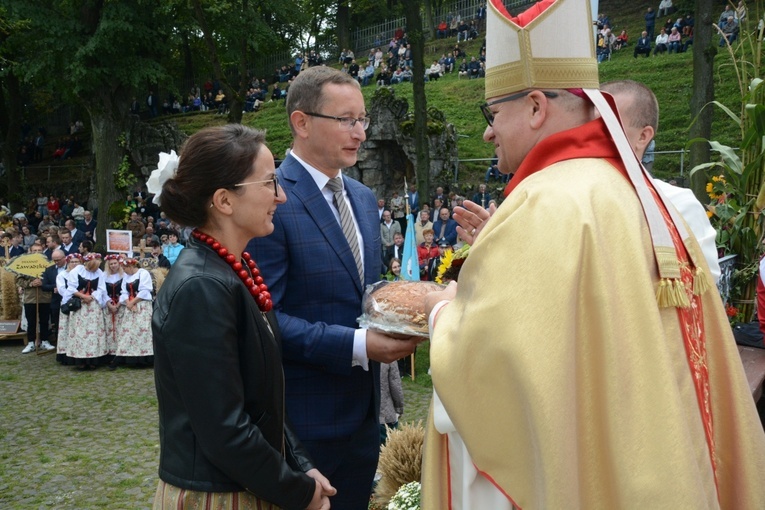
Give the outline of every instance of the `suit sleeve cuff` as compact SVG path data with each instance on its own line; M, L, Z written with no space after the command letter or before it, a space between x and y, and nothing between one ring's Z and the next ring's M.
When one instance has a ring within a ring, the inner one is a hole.
M354 333L353 347L352 366L361 366L366 371L368 371L368 366L369 360L367 356L366 340L367 336L367 329L357 329Z

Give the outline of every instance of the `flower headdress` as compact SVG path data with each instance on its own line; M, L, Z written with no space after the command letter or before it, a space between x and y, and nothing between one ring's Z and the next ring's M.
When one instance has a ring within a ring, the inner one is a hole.
M147 186L148 192L154 195L153 201L157 206L161 205L160 197L162 192L164 183L170 178L174 177L178 168L179 158L174 150L169 153L160 152L159 157L158 168L152 172L147 182Z
M117 260L121 262L123 257L119 254L109 254L104 258L106 261Z
M73 260L77 260L82 261L83 257L80 253L73 253L66 256L66 262L68 263L72 261Z
M121 262L123 266L138 266L138 260L135 258L123 258Z
M102 257L100 253L90 253L84 256L83 257L83 261L87 262L93 260L100 260Z

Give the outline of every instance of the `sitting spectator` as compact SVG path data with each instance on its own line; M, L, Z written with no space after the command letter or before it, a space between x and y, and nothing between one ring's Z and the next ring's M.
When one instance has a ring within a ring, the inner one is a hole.
M348 74L358 81L359 78L359 74L360 68L358 64L355 59L353 59L350 64L348 68Z
M443 72L446 73L451 73L454 71L455 61L454 56L450 54L446 56L444 63L444 68Z
M470 40L474 40L478 38L479 34L478 28L475 20L471 20L468 31L468 39Z
M598 27L596 28L600 31L603 30L606 26L610 26L611 25L610 20L605 14L601 13L599 13L597 19L592 23Z
M615 50L619 50L628 45L628 35L626 30L622 30L619 36L616 37L616 42L615 40L614 48Z
M32 232L29 225L24 225L21 227L22 239L22 245L25 250L29 252L29 248L38 240L38 236L33 233Z
M374 75L375 70L374 65L374 60L369 60L365 69L363 76L361 80L361 86L365 86L372 82Z
M11 231L13 232L3 234L3 238L11 240L11 244L8 248L8 257L11 258L27 253L23 245L23 233L16 231Z
M646 31L643 31L640 38L637 40L633 54L633 57L636 58L640 54L644 54L646 58L650 55L651 51L651 42Z
M160 243L159 237L155 234L154 229L150 224L145 227L145 234L141 237L145 242L145 246L150 246L152 242Z
M389 68L386 64L382 64L378 73L377 78L377 86L386 86L391 84L391 79L392 75Z
M468 76L468 66L467 62L465 58L463 58L461 63L458 68L458 78L459 78L463 76Z
M132 241L134 246L137 245L145 233L145 226L144 222L140 219L139 215L136 211L132 211L130 215L130 219L127 223L125 229L132 231Z
M677 53L681 52L681 35L677 28L673 27L668 37L668 53Z
M746 19L747 13L747 9L745 5L743 0L740 0L738 3L735 16L738 21L739 25Z
M430 81L437 81L440 77L442 73L441 71L441 67L438 62L434 60L431 66L426 72L426 78Z
M663 27L660 33L656 38L653 54L655 55L658 53L665 53L668 49L668 35Z
M691 45L692 47L693 41L693 35L690 35L683 44L681 48L681 52L686 52Z
M402 81L407 81L411 83L413 74L410 68L411 67L407 65L403 70L402 73Z
M441 242L446 241L450 247L457 243L457 230L456 232L457 222L451 218L450 210L446 207L439 208L439 217L433 224L432 228L434 232L435 241L440 244ZM456 196L455 198L455 206L456 204ZM483 185L485 190L485 185Z
M487 169L485 176L485 182L488 183L492 179L500 180L501 173L498 168L498 160L495 156L491 161L489 166Z
M605 29L603 33L598 34L597 50L596 51L598 64L606 60L610 60L611 52L616 39L611 32L610 29Z
M162 246L159 241L152 241L148 244L151 248L151 252L147 252L144 256L144 258L150 258L156 261L157 267L163 268L170 269L171 265L168 259L164 256Z
M674 12L673 4L672 0L661 0L659 6L657 15L660 16L668 15Z
M479 204L485 209L487 209L491 199L491 195L487 190L486 184L480 184L477 193L475 193L471 199L472 202ZM435 225L434 228L435 231Z
M458 26L458 31L457 40L458 42L463 41L467 41L468 39L470 27L465 20L461 20Z
M471 57L471 60L467 67L468 67L468 77L471 79L479 78L480 64L475 57Z
M431 228L426 228L422 233L424 240L417 248L418 258L420 273L420 279L426 281L430 279L430 272L433 263L439 256L439 250L437 245L434 241L434 230Z
M449 34L452 38L458 34L458 29L461 19L460 15L459 15L452 17L452 18L449 24Z
M275 83L273 89L271 97L271 101L278 101L282 96L282 91L281 91L279 83Z
M178 242L179 238L179 234L175 231L171 231L168 235L168 244L164 245L163 252L164 256L167 258L171 265L175 263L180 253L185 247Z
M670 32L672 27L674 26L674 22L672 18L667 18L667 19L664 26L665 31L668 35Z
M738 23L733 16L729 16L726 21L726 22L721 25L720 28L722 32L722 36L720 40L719 45L721 48L727 44L732 44L736 40L739 28Z
M393 74L390 79L390 83L391 85L401 83L403 80L403 71L401 68L397 68L393 73Z
M684 25L682 33L685 36L689 37L693 35L694 23L694 19L691 14L687 14L684 21Z
M445 20L441 20L437 27L437 38L439 39L446 38L449 34L449 26L446 22Z

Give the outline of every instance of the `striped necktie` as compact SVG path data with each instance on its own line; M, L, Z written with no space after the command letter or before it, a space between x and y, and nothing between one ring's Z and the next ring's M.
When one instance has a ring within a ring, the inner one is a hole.
M334 198L334 203L339 213L341 226L342 230L354 257L362 286L364 281L364 270L361 257L357 233L348 203L343 195L343 186L342 177L338 176L329 180L326 186L333 192Z

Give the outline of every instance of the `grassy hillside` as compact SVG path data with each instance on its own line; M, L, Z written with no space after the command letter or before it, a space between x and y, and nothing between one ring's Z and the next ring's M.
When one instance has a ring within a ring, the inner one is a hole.
M611 60L600 65L600 82L621 79L632 79L649 85L657 95L661 109L659 130L656 139L657 151L670 151L683 149L688 139L688 129L693 118L699 112L691 112L689 104L692 87L692 53L633 58L631 45L625 49L614 53ZM435 106L444 112L449 122L454 124L459 135L458 145L460 160L492 157L492 147L481 140L486 124L478 108L483 101L484 80L459 79L454 73L426 85L429 106ZM290 138L283 102L266 104L259 112L244 115L243 123L268 130L268 143L276 155L283 154L290 144ZM633 45L643 28L644 5L636 6L623 0L603 0L601 10L610 16L616 33L626 28ZM738 93L734 74L727 54L721 52L717 57L715 82L717 99L738 112ZM178 117L178 125L189 134L206 125L225 123L224 117L209 113ZM680 176L680 154L657 156L654 168L655 174L665 178L676 178ZM738 132L726 116L718 112L715 116L713 137L725 143L734 143ZM460 181L478 182L483 179L484 163L462 163L460 167ZM430 62L452 47L456 41L449 39L427 45L426 62ZM412 90L411 83L394 85L396 95L411 100ZM468 56L477 55L480 45L478 40L464 45ZM362 89L368 99L374 90L374 85Z

